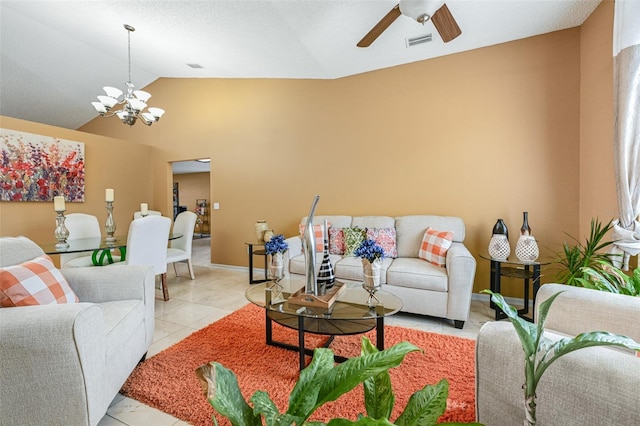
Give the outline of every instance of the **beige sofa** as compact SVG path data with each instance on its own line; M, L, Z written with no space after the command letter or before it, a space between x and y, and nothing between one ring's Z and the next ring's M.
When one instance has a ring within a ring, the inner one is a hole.
M539 425L561 425L565 426L604 425L628 426L640 424L640 359L631 351L609 347L594 347L575 351L556 360L545 372L537 388L537 419ZM479 332L476 348L476 404L478 422L492 426L510 426L523 424L524 416L523 390L524 378L524 351L510 321L503 321L486 323ZM640 311L640 298L557 284L544 284L538 291L536 301L536 311L541 303L557 292L564 291L552 304L545 325L545 335L556 340L563 337L576 335L582 332L605 331L629 336L640 343L640 329L638 322Z
M151 268L146 266L124 266L107 270L97 267L66 269L60 270L81 303L12 307L0 308L0 425L96 425L106 413L108 407L133 369L145 355L152 341L154 326L154 276ZM28 238L0 238L0 267L18 265L42 255L42 250Z
M326 218L331 228L395 228L396 236L397 258L384 258L382 278L383 290L392 293L402 300L404 312L433 316L453 320L456 328L462 328L468 318L476 266L476 261L464 244L465 234L465 225L461 218L429 215L417 215L396 217L382 216L357 216L330 215L314 217L314 224L322 224ZM446 255L446 267L442 268L418 258L420 246L427 226L438 231L453 231L453 242ZM347 282L363 280L362 264L360 258L331 254L330 258L337 279ZM290 274L305 275L305 263L301 238L296 236L287 239L289 247L285 268ZM307 217L299 221L302 226L306 225ZM322 260L322 253L317 256L318 263Z

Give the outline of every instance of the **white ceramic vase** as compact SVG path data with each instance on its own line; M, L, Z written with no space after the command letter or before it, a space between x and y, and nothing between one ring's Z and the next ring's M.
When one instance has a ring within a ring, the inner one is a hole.
M522 262L534 262L538 258L539 254L539 250L538 246L534 237L530 235L521 235L518 240L515 251L516 257Z
M507 236L503 234L495 234L491 238L488 249L490 255L493 259L502 260L506 260L511 252L509 242Z

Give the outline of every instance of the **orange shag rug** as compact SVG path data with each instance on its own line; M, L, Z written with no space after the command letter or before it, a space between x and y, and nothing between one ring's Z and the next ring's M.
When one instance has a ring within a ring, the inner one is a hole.
M213 425L212 417L214 413L221 425L229 425L229 421L215 412L206 399L194 371L198 366L215 360L235 373L244 396L247 401L256 390L266 391L282 412L286 411L289 395L299 375L298 353L265 345L265 314L263 309L250 304L196 332L175 345L141 363L130 376L121 391L125 395L194 425ZM385 326L385 346L389 347L401 341L407 341L423 349L423 352L409 353L400 366L389 371L397 401L391 419L395 420L407 403L411 394L428 384L434 384L445 377L449 382L449 395L446 412L439 421L469 422L475 420L475 380L474 357L475 341L467 339L393 326ZM354 420L365 411L362 384L334 402L321 406L310 419L324 421L337 416ZM350 357L360 355L361 340L360 336L337 336L330 347L336 354ZM275 340L297 344L297 332L274 323L273 334ZM327 337L307 334L305 338L306 347L317 347L325 341ZM375 345L375 330L366 334Z

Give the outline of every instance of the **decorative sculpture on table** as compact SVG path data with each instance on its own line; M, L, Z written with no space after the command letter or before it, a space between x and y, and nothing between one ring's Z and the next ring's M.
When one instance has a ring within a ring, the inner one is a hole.
M327 219L324 222L324 236L323 255L323 259L319 269L317 278L320 294L324 294L328 290L333 288L335 281L335 277L329 254L328 233L328 227L329 225Z
M498 220L493 228L492 235L488 248L489 254L494 259L501 260L505 260L510 256L511 251L508 239L508 230L502 218Z
M69 248L69 243L66 241L69 236L69 232L65 225L65 218L64 213L66 209L65 203L64 196L54 196L54 209L57 215L56 220L56 228L54 234L58 242L55 246L56 250L65 250Z
M105 230L107 235L106 242L115 242L116 239L114 235L116 228L115 219L114 221L113 214L114 190L109 188L105 190L105 197L107 213L107 217L105 225Z
M515 251L516 257L523 262L533 262L539 257L539 249L536 240L531 234L531 229L528 223L528 212L523 212L523 224L521 228L521 234L518 240Z
M306 277L305 293L318 296L319 292L317 278L315 270L316 252L315 239L313 223L313 219L319 198L319 195L316 195L312 203L307 219L304 235L303 243L305 258L305 279Z

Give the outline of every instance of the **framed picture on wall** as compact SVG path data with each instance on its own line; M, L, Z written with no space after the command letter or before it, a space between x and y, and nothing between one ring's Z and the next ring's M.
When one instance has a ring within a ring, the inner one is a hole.
M85 166L84 143L66 140L40 135L0 128L0 201L52 201L54 196L63 195L67 202L84 202L85 188Z

